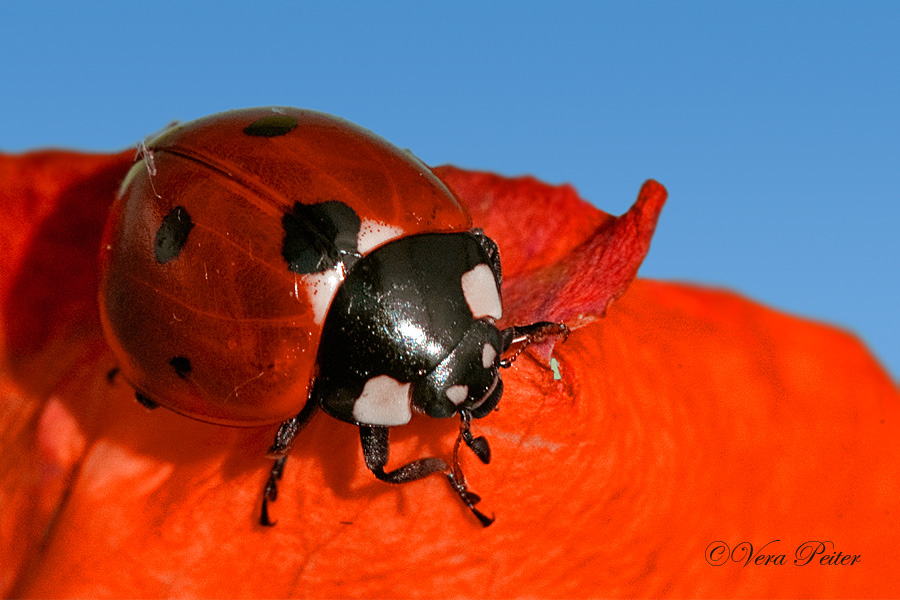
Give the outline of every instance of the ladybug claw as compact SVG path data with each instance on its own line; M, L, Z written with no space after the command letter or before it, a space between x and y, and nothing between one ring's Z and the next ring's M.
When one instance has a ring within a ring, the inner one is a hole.
M480 436L477 438L471 439L467 438L465 441L479 459L485 464L489 464L491 456L489 444L484 436Z
M495 517L494 513L489 517L480 511L472 507L469 507L485 529L495 521Z
M460 477L459 479L452 473L447 473L446 475L452 487L458 494L465 505L469 508L479 521L483 527L487 527L493 523L495 519L494 513L489 517L482 512L475 508L475 505L481 501L481 497L475 493L470 491L466 488L464 480Z
M261 515L260 522L261 525L267 527L273 527L277 522L270 519L268 508L268 500L265 496L263 499Z
M270 519L268 507L269 503L277 500L278 494L278 489L277 482L282 478L286 457L283 457L275 461L271 469L269 477L264 488L260 524L267 527L273 527L277 522Z

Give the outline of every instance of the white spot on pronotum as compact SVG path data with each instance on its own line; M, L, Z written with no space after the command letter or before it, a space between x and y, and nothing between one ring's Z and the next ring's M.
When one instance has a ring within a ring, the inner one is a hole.
M410 397L411 383L402 383L386 375L381 375L367 381L360 396L356 401L353 408L353 417L357 422L369 425L392 426L407 424L411 418Z
M313 310L313 316L315 323L321 325L324 321L328 310L340 284L344 278L343 268L336 267L322 272L305 274L301 277L295 277L294 284L294 294L299 300L302 286L305 290L310 304Z
M372 220L364 220L361 224L357 237L357 251L361 254L365 254L388 241L401 237L403 233L403 229Z
M483 347L482 358L482 364L485 369L490 368L494 363L497 353L496 349L489 343L485 343Z
M446 391L446 397L455 405L460 405L465 401L468 396L468 385L455 385L450 387Z
M464 297L475 319L479 319L488 316L499 320L502 315L502 305L493 272L487 264L481 263L462 275L461 282Z

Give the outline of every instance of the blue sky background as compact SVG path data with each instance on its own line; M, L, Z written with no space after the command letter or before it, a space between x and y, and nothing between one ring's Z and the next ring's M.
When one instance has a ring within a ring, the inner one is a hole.
M626 2L253 2L32 2L0 3L0 151L18 151L47 146L109 151L123 148L176 120L187 120L230 108L275 104L313 108L346 117L415 152L430 165L447 163L510 174L533 174L549 182L574 184L584 198L615 215L627 210L645 178L657 178L671 192L641 276L690 281L733 289L780 309L841 325L860 334L897 378L900 373L899 277L900 205L895 178L900 170L900 2Z

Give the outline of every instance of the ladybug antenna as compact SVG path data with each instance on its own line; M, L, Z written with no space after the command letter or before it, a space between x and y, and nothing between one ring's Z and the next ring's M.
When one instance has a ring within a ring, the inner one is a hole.
M467 445L483 463L488 464L490 460L490 449L485 436L473 437L470 430L471 414L465 410L460 410L461 419L460 426L460 431L454 446L451 471L447 473L448 480L453 488L459 495L463 502L479 520L484 527L491 525L496 518L493 514L489 517L474 507L481 500L480 496L468 490L465 478L462 472L459 461L459 451L461 442L465 441Z
M502 349L501 354L505 354L513 348L512 354L498 361L501 368L509 368L519 355L531 344L541 342L552 335L562 336L562 343L566 340L571 331L565 323L549 322L539 322L528 325L509 327L501 331Z

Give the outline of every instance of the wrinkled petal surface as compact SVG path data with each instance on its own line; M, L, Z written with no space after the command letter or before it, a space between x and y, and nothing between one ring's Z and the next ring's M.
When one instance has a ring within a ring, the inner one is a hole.
M647 182L631 210L618 219L589 207L569 188L443 167L437 173L470 205L476 223L499 243L504 262L505 323L564 318L575 327L567 342L524 354L504 375L506 390L498 411L472 425L492 443L492 462L484 467L469 452L463 462L470 485L484 498L479 507L498 516L495 525L483 530L438 476L398 487L375 481L363 464L356 428L319 414L297 440L272 512L279 524L269 530L258 525L260 493L271 463L263 457L275 429L233 429L196 422L163 410L145 411L121 378L107 377L115 363L100 333L95 299L97 246L107 209L133 156L47 152L0 157L0 232L7 244L0 263L0 591L10 597L835 597L891 597L900 593L897 511L900 411L898 388L855 337L834 328L785 315L730 293L677 284L632 279L646 251L666 194L658 183ZM449 456L456 436L457 422L414 417L412 424L392 431L391 466L427 455ZM715 564L714 541L786 556L783 565ZM794 564L795 550L809 540L828 541L827 552L861 556L853 565ZM555 380L547 362L551 351L562 378Z
M562 321L575 329L604 315L608 306L628 289L648 251L657 220L666 198L666 188L651 179L644 184L636 202L626 214L617 218L598 210L580 198L571 186L550 186L530 177L510 179L489 173L475 173L448 166L437 168L437 173L469 207L475 221L501 248L504 276L503 295L508 324L542 321ZM555 339L532 351L547 363Z

